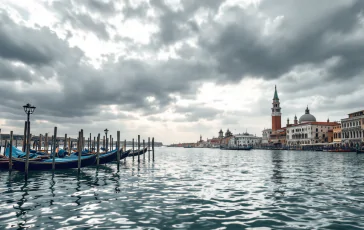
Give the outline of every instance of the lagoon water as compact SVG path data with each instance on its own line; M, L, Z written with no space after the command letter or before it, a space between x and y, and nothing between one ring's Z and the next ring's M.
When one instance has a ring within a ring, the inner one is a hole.
M170 229L174 228L189 229L364 229L364 154L345 153L309 152L256 150L246 151L230 151L215 149L200 149L166 148L156 148L156 159L154 163L147 160L138 166L137 161L133 163L131 158L127 158L126 164L122 164L118 172L116 163L97 167L84 168L78 176L77 170L56 171L53 177L51 172L32 172L26 183L23 178L23 173L0 171L0 229L89 229L93 228L108 229Z

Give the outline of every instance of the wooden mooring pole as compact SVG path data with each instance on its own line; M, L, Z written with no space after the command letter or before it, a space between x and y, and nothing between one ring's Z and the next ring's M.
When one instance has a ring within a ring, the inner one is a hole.
M132 159L134 163L134 137L132 140L132 152L133 154Z
M120 151L121 153L120 144L120 131L117 131L117 141L116 145L117 149L117 162L119 168L120 160Z
M150 161L150 150L151 152L150 147L150 137L148 137L148 161Z
M67 145L68 149L67 148L68 155L70 155L72 150L71 142L71 138L69 136L66 141L67 141Z
M9 156L9 169L11 172L12 168L12 149L13 135L13 131L11 131L10 134L10 141Z
M108 143L108 149L110 149L111 151L112 147L112 135L108 135L110 136Z
M140 135L138 135L138 163L140 163Z
M54 150L53 149L54 136L52 134L51 139L51 154L52 154Z
M123 153L126 152L126 140L125 138L124 143ZM124 159L124 163L126 163L126 156Z
M45 138L44 149L45 149L47 154L48 154L49 145L48 138L48 133L45 134Z
M27 124L28 126L27 121L25 121L24 131L23 140L23 144L22 151L25 152L26 152L27 135Z
M79 131L78 144L78 173L80 172L81 164L82 147L83 138L82 133L83 135L83 130L81 129L80 133Z
M143 138L143 161L145 161L145 155L144 151L145 147L145 140Z
M89 152L92 152L92 149L91 151L92 147L92 135L90 132L89 139Z
M95 152L97 151L95 151L96 149L95 150L96 144L96 138L94 135L93 144L93 148L92 148L94 153Z
M100 149L100 133L98 133L97 140L97 165L99 165L99 161Z
M64 151L65 151L69 150L66 148L68 147L67 143L68 139L67 138L67 134L65 134L64 142L64 146L63 147Z
M153 162L155 158L154 157L154 137L152 137L152 160Z
M40 152L42 149L42 142L43 138L42 134L39 134L39 144L38 142L39 145L38 146Z
M81 129L81 133L82 139L81 138L82 143L81 141L82 145L82 147L81 151L83 151L85 148L85 139L83 131L83 129Z
M54 172L55 168L55 163L56 147L57 131L57 127L54 127L53 143L53 150L52 154L53 154L52 165L52 169Z

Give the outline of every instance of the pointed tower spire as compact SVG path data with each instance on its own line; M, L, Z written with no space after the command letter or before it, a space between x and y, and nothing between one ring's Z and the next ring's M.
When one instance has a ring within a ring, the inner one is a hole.
M279 100L276 86L275 84L275 91L273 100Z
M309 111L308 104L305 111L305 114L309 114Z
M298 123L297 117L295 113L294 120L294 125L297 125Z

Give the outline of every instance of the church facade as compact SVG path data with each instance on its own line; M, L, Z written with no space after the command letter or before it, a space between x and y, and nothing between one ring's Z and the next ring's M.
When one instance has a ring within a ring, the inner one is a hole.
M341 125L337 122L330 122L329 119L325 122L317 122L315 116L311 114L308 105L304 113L298 120L295 114L292 125L288 117L287 121L286 126L282 127L281 123L282 109L280 106L280 101L278 96L277 87L275 87L271 111L271 119L272 129L263 129L263 142L262 144L278 146L296 146L304 144L309 144L322 143L333 142L334 137L333 128Z

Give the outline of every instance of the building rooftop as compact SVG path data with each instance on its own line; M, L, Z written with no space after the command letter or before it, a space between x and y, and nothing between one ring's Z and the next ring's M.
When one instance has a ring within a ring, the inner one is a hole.
M305 122L307 123L296 124L298 125L293 125L290 127L296 127L306 125L322 125L331 126L335 126L340 125L339 123L335 122Z

